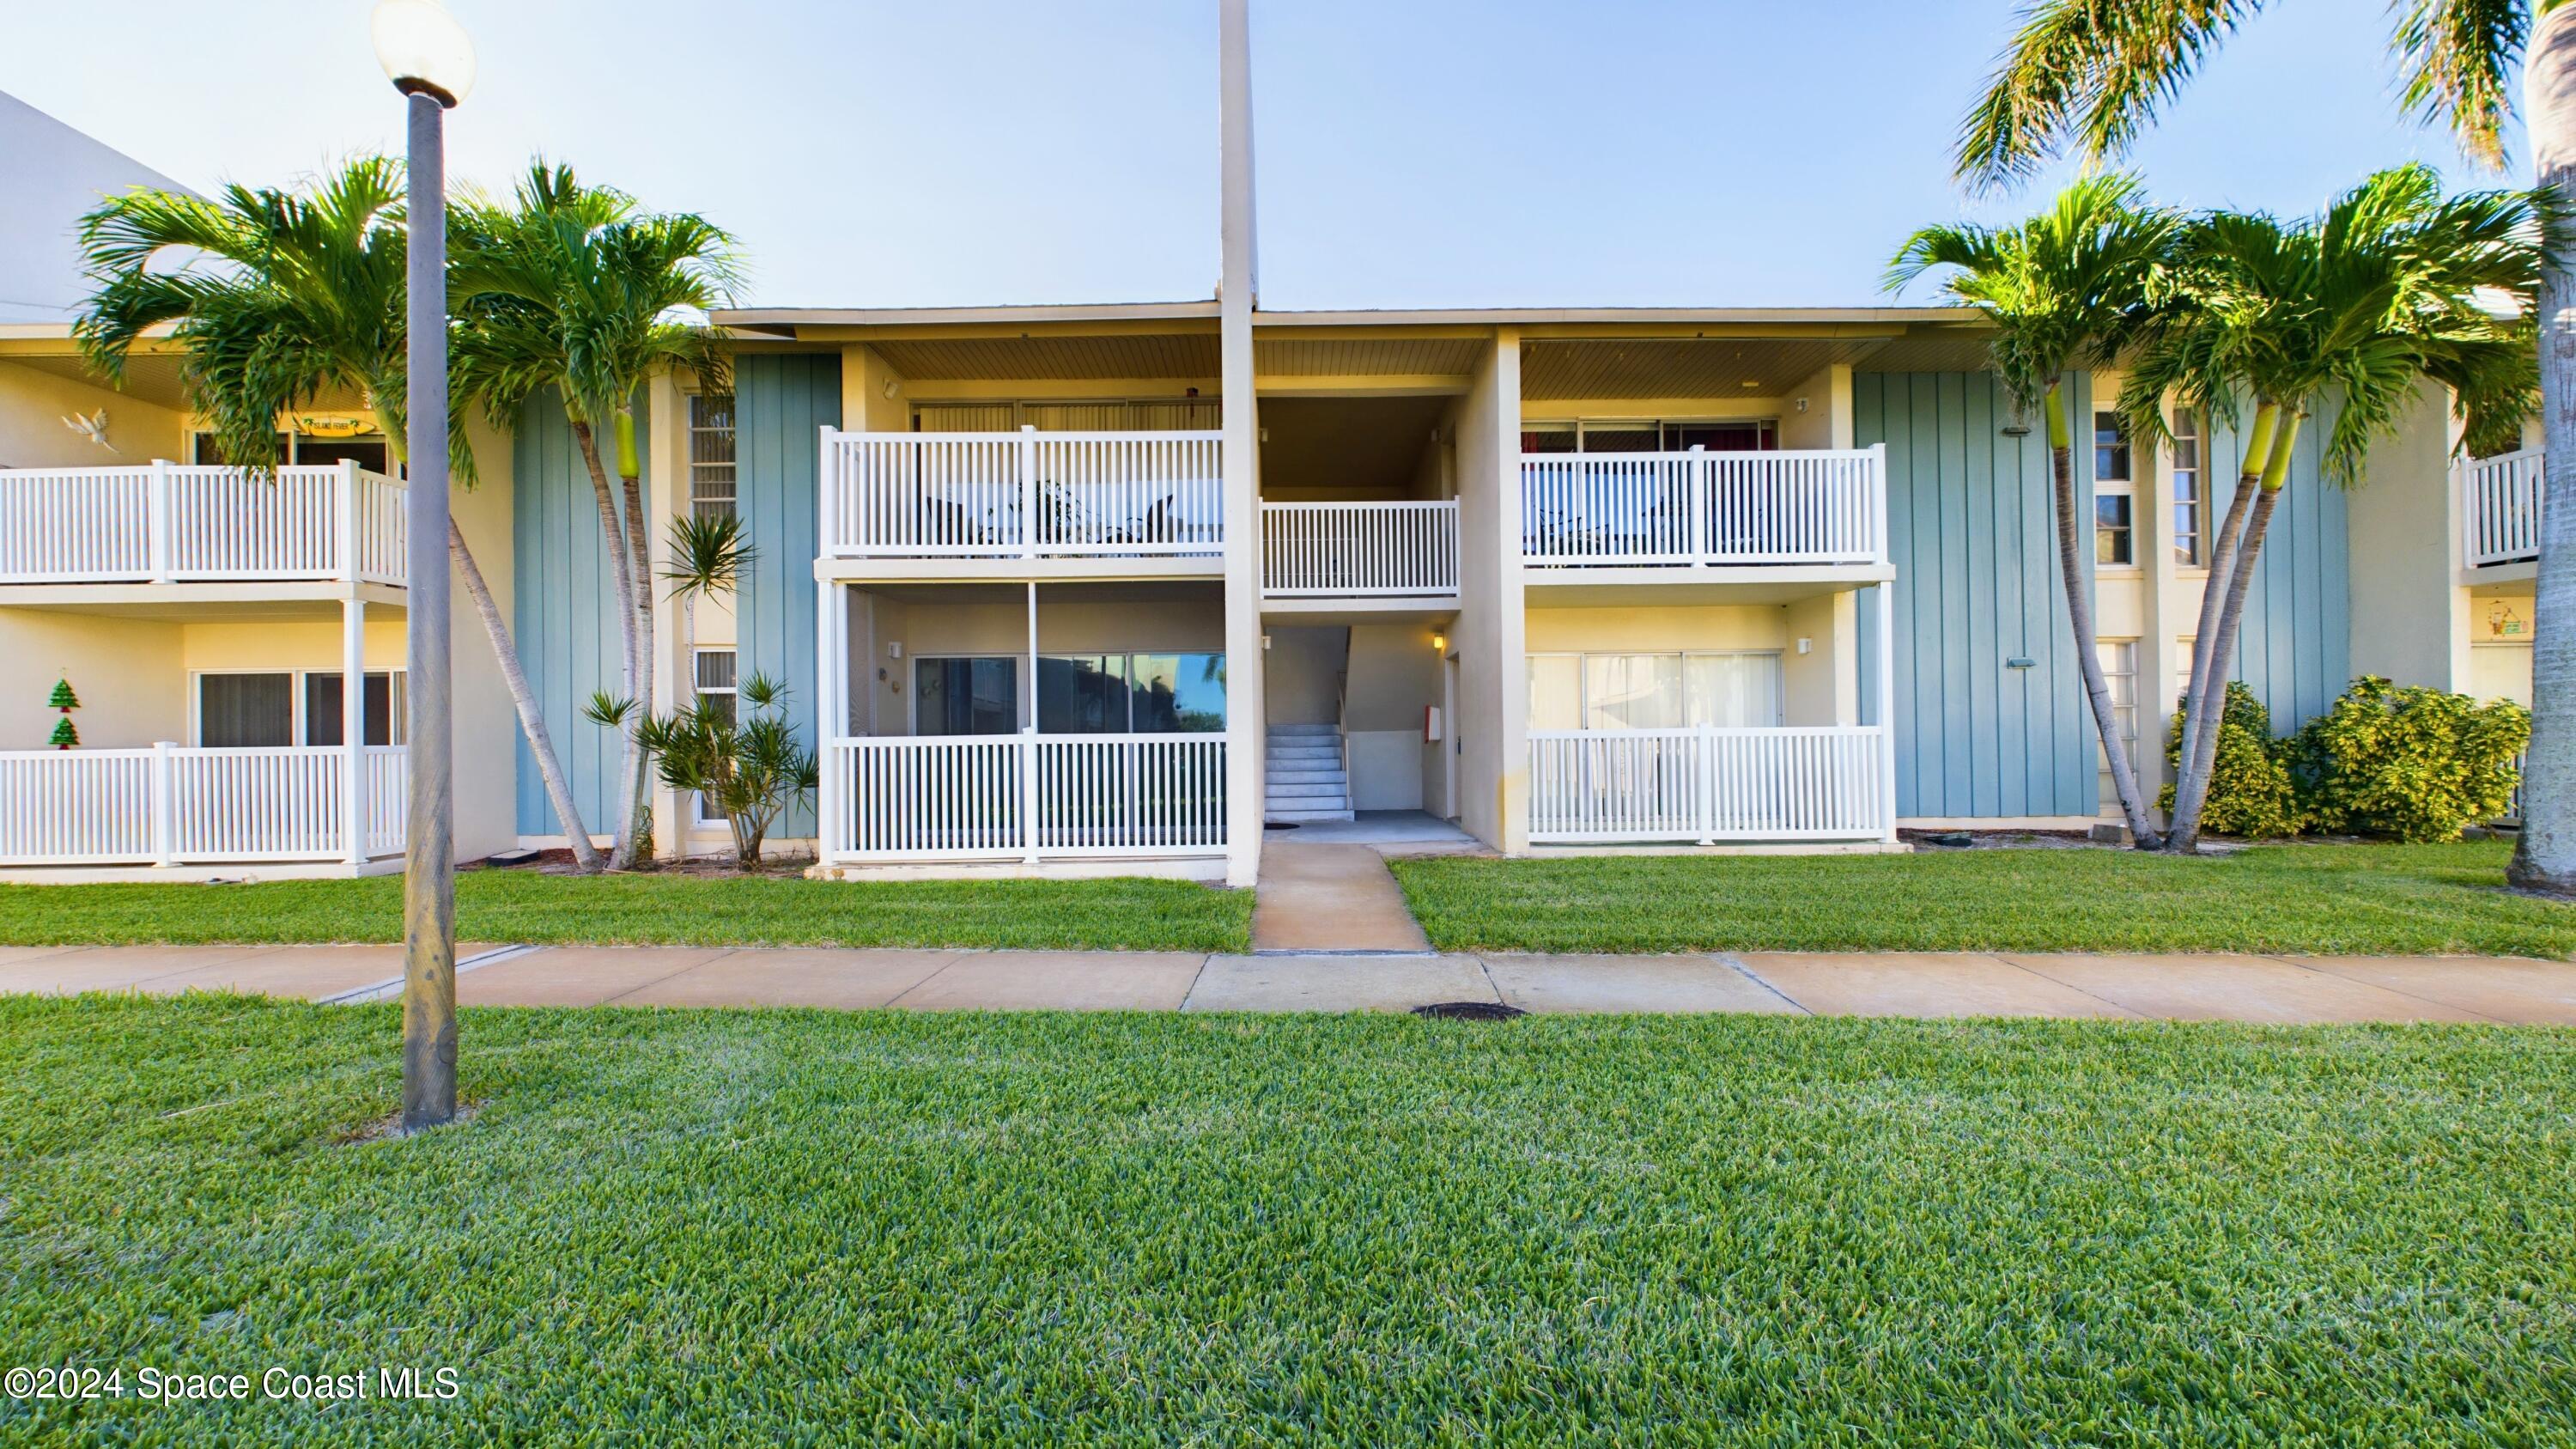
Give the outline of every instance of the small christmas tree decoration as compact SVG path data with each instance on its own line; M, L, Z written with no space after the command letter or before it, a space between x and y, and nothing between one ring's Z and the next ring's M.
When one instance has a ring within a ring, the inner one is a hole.
M48 707L60 711L62 715L52 732L48 743L60 750L72 749L78 745L79 739L76 728L70 718L70 711L80 707L80 703L67 678L59 678L49 697Z

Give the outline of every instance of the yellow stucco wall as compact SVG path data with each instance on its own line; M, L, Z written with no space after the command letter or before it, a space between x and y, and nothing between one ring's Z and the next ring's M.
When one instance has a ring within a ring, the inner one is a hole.
M181 413L109 390L7 361L0 361L0 467L115 467L148 463L156 459L184 460L185 432ZM61 418L74 412L90 416L103 407L108 411L108 447L102 447L69 430Z

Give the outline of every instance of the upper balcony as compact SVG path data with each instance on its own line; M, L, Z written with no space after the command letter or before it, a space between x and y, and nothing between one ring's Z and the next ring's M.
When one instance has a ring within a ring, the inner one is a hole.
M347 462L331 466L285 466L260 475L238 468L154 463L126 467L0 470L0 586L50 585L307 583L404 585L406 537L404 486Z
M867 433L825 429L822 436L820 550L827 574L920 577L1038 572L1074 574L1202 574L1222 572L1226 529L1219 431L1107 432L1040 431L1026 426L1017 432Z
M1523 453L1521 461L1522 563L1530 570L1566 571L1652 570L1655 581L1717 569L1882 569L1888 562L1884 446L1861 450L1722 452Z
M2544 481L2544 451L2539 448L2527 448L2486 458L2464 461L2456 466L2464 508L2464 563L2470 570L2487 569L2536 561L2540 553Z

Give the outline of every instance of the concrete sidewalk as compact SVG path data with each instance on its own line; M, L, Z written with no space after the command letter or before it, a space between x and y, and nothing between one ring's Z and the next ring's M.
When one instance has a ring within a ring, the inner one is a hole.
M1740 1012L1928 1017L1999 1016L2301 1022L2426 1021L2576 1024L2576 964L2516 958L2277 957L2241 954L2138 956L1937 953L1590 956L1483 954L1209 956L1195 953L718 948L460 946L459 998L465 1005L800 1006L825 1008L1312 1011L1401 1010L1443 1002L1494 1002L1534 1012ZM386 1000L398 993L399 951L395 946L216 947L0 948L0 992L55 994L129 990L155 994L228 989L324 1001Z

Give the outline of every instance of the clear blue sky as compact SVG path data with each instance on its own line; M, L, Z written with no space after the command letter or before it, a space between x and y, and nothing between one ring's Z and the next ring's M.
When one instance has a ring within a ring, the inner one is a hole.
M1870 304L1886 254L1911 226L1966 215L2000 220L2045 192L1971 209L1947 180L1947 142L2013 21L2007 0L1816 5L1468 0L1252 0L1263 296L1265 307ZM1215 0L958 0L940 4L774 0L449 0L478 45L482 76L453 128L452 167L463 179L500 185L539 151L669 209L697 209L741 235L752 265L749 303L899 306L1206 297L1216 269ZM370 59L365 0L10 0L0 87L189 184L281 182L357 151L400 146L400 106ZM2396 118L2380 0L2284 0L2227 47L2135 157L2160 197L2179 203L2302 210L2377 165L2424 158L2462 185L2479 180L2444 136Z

